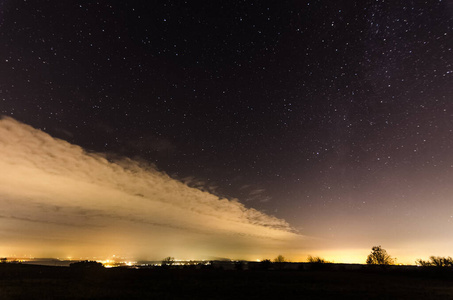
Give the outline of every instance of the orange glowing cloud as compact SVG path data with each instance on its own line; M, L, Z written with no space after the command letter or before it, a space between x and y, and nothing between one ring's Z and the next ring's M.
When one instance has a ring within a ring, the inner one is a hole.
M4 117L0 121L0 202L2 208L0 215L0 235L3 241L0 251L5 255L12 253L20 254L27 253L36 256L106 257L114 253L141 259L159 259L166 256L173 256L184 259L201 259L214 256L249 259L261 258L277 254L297 247L303 238L292 231L288 223L283 220L246 207L237 200L221 199L215 195L186 185L151 167L126 158L110 161L104 155L89 153L80 147L56 138L13 119Z

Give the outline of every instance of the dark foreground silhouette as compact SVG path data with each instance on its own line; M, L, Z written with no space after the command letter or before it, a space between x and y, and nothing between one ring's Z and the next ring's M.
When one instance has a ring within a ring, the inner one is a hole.
M393 270L382 268L366 268L359 270L332 269L327 266L320 268L312 268L308 270L224 270L212 268L197 269L193 268L180 269L162 268L151 269L103 268L82 268L60 267L14 264L0 264L0 299L266 299L423 299L453 299L453 276L451 271L441 272L433 269Z

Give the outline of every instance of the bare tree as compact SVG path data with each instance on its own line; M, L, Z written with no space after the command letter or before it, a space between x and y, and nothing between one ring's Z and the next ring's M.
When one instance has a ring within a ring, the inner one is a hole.
M274 268L280 270L284 269L285 266L287 261L284 256L280 255L279 255L273 260L274 262Z
M417 265L423 266L446 267L453 267L453 258L449 257L444 257L430 256L430 260L429 261L425 261L421 259L419 259L416 261Z
M280 255L278 255L274 260L275 263L282 263L286 262L286 260L284 256Z
M330 263L330 262L325 260L325 259L322 258L317 256L318 257L312 257L310 254L307 259L309 263L318 263L316 264Z
M380 265L389 265L394 264L395 259L390 256L386 251L387 250L383 249L380 245L372 247L372 251L368 256L366 262L367 264Z
M169 267L173 265L175 261L174 257L167 257L163 259L161 265L164 267Z

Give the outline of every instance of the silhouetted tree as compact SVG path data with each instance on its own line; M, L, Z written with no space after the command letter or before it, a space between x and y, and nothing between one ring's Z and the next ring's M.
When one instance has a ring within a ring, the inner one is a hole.
M71 265L69 266L73 268L86 269L102 269L105 267L100 262L85 260L87 261L81 261L69 264Z
M449 257L444 257L430 256L430 260L428 261L423 261L422 259L418 259L416 262L418 265L426 267L442 267L440 268L449 267L453 267L453 258Z
M271 267L272 263L270 259L263 259L260 263L260 268L264 270L268 270Z
M167 257L163 259L161 263L162 267L169 267L173 265L175 261L174 257Z
M307 260L308 260L309 263L315 263L320 264L329 263L331 262L327 261L324 259L320 257L316 257L308 256Z
M321 270L325 269L330 262L329 262L322 258L318 256L314 257L310 256L309 255L307 259L310 264L310 268L313 270Z
M384 249L379 245L380 246L376 246L372 247L372 251L368 256L366 262L367 264L380 265L389 265L394 264L394 259L388 254L387 253L385 249Z
M278 256L274 259L275 264L276 263L282 263L286 262L286 260L284 256L280 255Z
M274 260L274 265L276 269L281 269L279 270L283 269L287 261L286 260L284 256L280 255L278 255Z

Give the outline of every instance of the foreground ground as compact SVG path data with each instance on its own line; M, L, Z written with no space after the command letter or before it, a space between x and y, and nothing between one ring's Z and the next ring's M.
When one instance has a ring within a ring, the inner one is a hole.
M121 269L77 270L67 267L53 267L11 264L0 264L0 299L262 299L266 298L287 299L368 299L453 299L453 278L450 273L426 272L398 272L378 269L355 271L335 271L323 270L301 271L256 270L244 271L226 271L211 269L196 270L192 269L173 270L157 269Z

